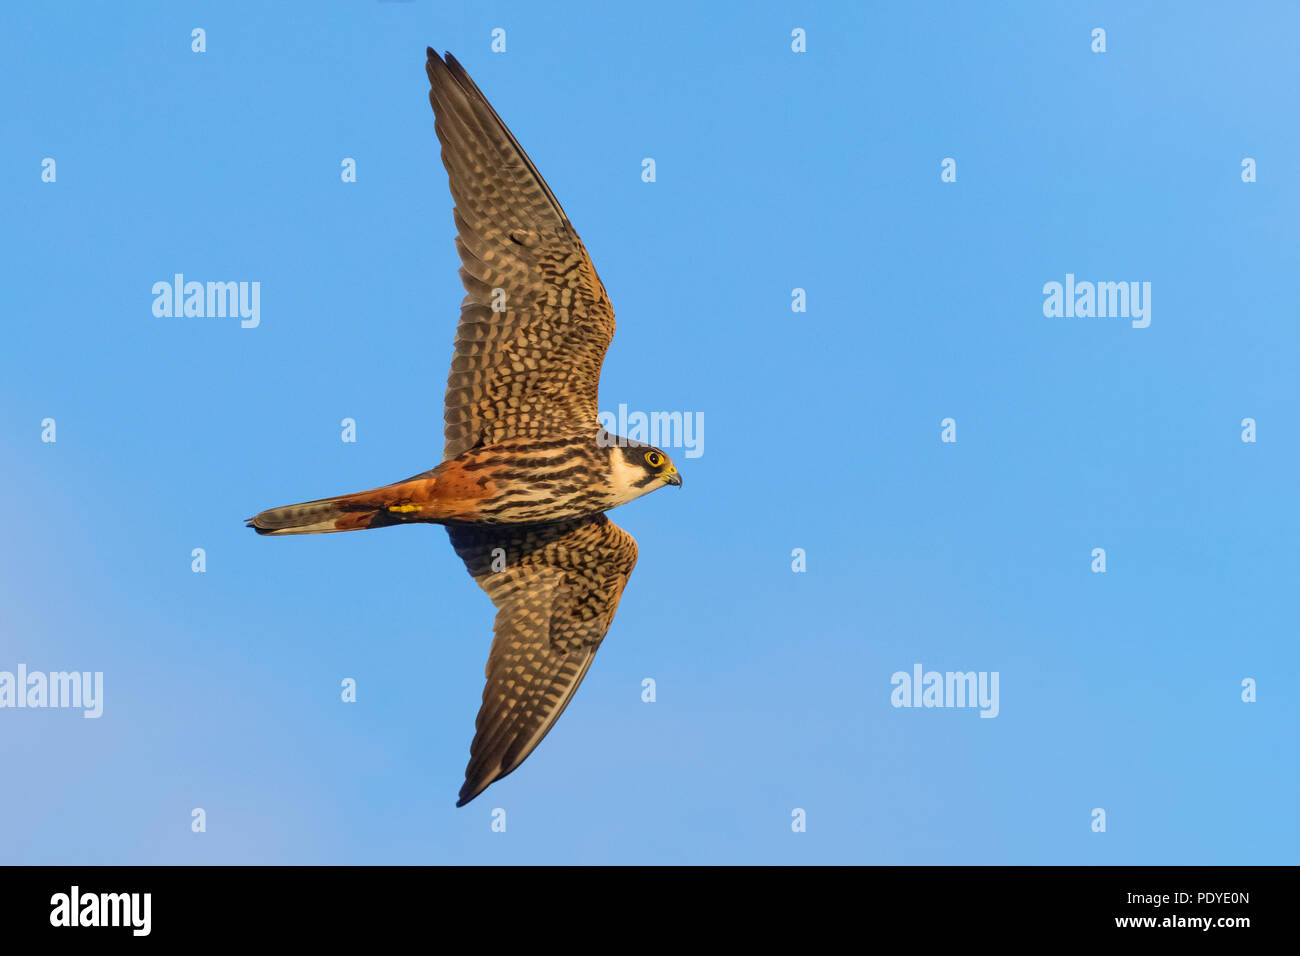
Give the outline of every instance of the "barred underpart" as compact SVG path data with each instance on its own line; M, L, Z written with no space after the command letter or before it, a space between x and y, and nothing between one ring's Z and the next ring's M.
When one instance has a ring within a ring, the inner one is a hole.
M512 524L551 521L591 515L624 503L611 481L611 456L618 450L600 446L591 433L558 439L514 440L470 451L430 473L435 480L452 475L472 481L485 494L460 515L445 515L442 522L459 520L483 524Z

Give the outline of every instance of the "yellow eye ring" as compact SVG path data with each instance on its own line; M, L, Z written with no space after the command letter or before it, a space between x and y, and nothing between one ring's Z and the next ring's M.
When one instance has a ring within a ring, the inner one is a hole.
M662 463L663 458L658 452L649 452L645 455L645 459L650 466L657 467Z

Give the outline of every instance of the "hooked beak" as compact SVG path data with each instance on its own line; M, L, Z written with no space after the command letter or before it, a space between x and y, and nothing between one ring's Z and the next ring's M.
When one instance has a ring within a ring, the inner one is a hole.
M666 484L675 486L682 487L683 483L681 475L677 471L675 466L670 465L667 471L664 472L663 478Z

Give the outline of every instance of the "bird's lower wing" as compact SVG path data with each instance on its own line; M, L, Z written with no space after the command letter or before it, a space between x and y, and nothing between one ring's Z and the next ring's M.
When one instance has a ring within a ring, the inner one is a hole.
M495 635L485 672L486 682L467 771L457 806L463 806L496 780L515 770L551 729L580 685L609 626L637 557L636 541L602 514L575 520L530 526L449 526L450 540L470 572L496 606Z

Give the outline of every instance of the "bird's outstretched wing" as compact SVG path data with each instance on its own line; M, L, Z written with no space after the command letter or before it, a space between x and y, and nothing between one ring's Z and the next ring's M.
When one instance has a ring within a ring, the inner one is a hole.
M600 514L575 520L530 526L448 526L452 544L476 581L496 605L495 635L485 672L486 682L465 780L457 805L462 807L495 781L515 770L542 740L572 699L613 619L621 594L638 557L635 539Z
M427 66L436 129L455 204L456 243L462 262L461 275L465 290L445 399L445 460L470 448L515 437L534 437L596 425L599 375L615 326L612 307L583 244L541 175L462 66L449 53L444 60L429 48Z

